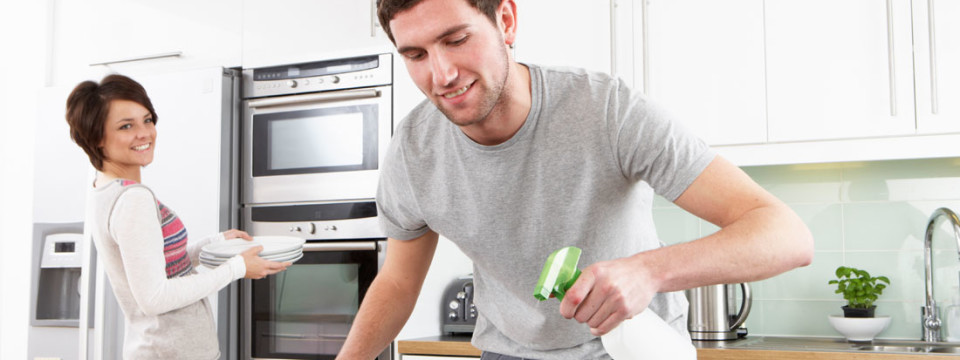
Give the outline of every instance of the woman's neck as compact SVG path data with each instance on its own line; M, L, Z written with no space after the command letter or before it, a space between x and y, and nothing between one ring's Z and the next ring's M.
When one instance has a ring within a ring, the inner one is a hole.
M117 179L123 179L132 180L138 183L141 183L141 172L139 166L132 166L122 167L106 162L104 162L102 170L98 172L95 186L99 186Z

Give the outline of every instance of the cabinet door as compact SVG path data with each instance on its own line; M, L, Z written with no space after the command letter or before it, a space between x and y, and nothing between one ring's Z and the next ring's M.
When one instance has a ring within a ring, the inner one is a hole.
M517 0L517 36L514 55L517 61L545 65L585 68L591 70L610 73L611 67L611 10L609 1L555 0Z
M634 36L640 47L647 41L644 57L645 89L649 97L662 104L682 122L707 142L714 145L728 144L761 143L766 141L766 120L763 51L763 0L741 0L725 1L703 0L649 0L641 11L641 16L647 23L646 29L639 29L641 36Z
M278 0L272 1L244 0L243 5L243 20L242 61L244 67L250 68L311 61L390 51L392 46L386 36L379 28L375 13L375 0Z
M940 133L960 131L960 66L960 21L960 1L913 0L913 4L917 107L917 124L919 133Z
M190 68L211 66L232 67L240 65L240 9L233 1L225 0L203 1L178 0L158 1L133 0L89 0L90 12L91 19L87 19L92 29L92 37L88 40L92 46L91 63L110 62L180 52L179 59L175 58L151 60L152 64L161 64L165 69L178 68ZM139 64L133 63L121 63L116 66L128 69Z
M769 142L903 135L915 133L912 75L910 0L803 0L767 0L765 4Z

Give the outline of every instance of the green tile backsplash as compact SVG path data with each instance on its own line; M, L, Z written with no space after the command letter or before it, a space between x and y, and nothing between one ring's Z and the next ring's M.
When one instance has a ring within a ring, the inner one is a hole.
M842 313L839 307L845 303L840 295L833 293L834 287L827 284L838 265L845 265L866 269L875 275L887 275L892 283L878 302L878 314L891 315L891 326L877 337L891 339L918 339L920 335L920 309L924 300L924 275L922 243L927 219L937 207L946 207L960 213L960 158L868 162L751 167L744 169L755 181L793 208L810 229L815 240L815 257L811 265L751 284L754 292L753 309L746 323L751 335L823 336L839 337L826 320L829 315ZM934 285L937 301L946 313L947 306L960 303L960 259L951 229L944 224L934 232ZM654 203L654 218L661 239L670 245L709 235L719 229L715 226L693 216L660 197Z

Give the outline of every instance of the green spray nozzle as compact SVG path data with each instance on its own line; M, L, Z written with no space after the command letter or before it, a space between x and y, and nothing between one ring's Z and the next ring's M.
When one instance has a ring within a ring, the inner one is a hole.
M581 249L572 246L562 248L553 252L547 259L543 268L534 293L534 297L541 301L545 300L552 295L562 301L565 292L570 288L580 275L580 271L577 267L581 253Z

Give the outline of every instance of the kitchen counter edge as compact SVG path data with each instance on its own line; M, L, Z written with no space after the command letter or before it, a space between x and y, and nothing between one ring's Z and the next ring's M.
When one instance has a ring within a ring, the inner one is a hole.
M896 359L935 360L955 360L958 356L946 355L887 353L877 353L819 350L789 350L712 348L698 347L698 360L765 360L769 359L788 360L892 360ZM421 355L462 356L481 357L481 351L470 344L470 335L444 335L397 341L398 353L402 355Z

